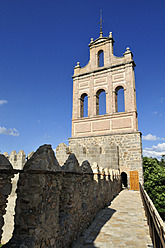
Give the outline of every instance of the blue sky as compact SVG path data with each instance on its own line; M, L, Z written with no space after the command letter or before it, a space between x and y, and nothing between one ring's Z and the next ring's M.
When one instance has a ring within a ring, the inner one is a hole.
M61 142L67 142L68 137L71 137L72 84L73 69L77 62L82 66L86 65L89 59L88 45L91 38L97 39L99 35L99 12L102 8L104 22L103 27L103 35L107 37L111 30L115 41L114 50L115 56L122 56L128 46L133 53L136 66L135 71L136 79L137 101L139 124L139 129L143 135L143 143L144 155L153 156L160 156L165 153L165 135L164 131L165 121L165 80L164 76L165 40L165 1L161 0L155 1L151 0L141 1L118 0L114 1L107 0L75 1L35 0L0 0L0 83L1 87L0 94L0 151L9 153L13 150L24 150L26 154L46 143L52 145L54 149Z

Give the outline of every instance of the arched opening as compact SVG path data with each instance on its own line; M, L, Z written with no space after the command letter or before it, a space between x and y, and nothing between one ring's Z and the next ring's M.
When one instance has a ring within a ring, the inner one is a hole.
M96 115L102 115L106 114L106 95L105 90L101 89L99 89L96 94Z
M124 112L125 110L125 105L124 92L124 88L122 86L118 86L115 90L116 95L115 96L115 102L116 112Z
M88 95L85 93L83 93L80 98L80 117L88 117Z
M128 185L127 178L127 174L124 172L122 172L121 175L122 184L126 189Z
M100 50L98 53L98 67L103 67L104 65L104 54L103 50Z
M83 147L83 154L86 154L86 149L87 148Z

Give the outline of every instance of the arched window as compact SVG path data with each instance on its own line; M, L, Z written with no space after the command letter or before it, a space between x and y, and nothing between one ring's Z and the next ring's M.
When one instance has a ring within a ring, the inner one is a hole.
M103 50L100 50L98 53L98 67L103 67L104 65L104 54Z
M88 95L85 93L81 95L80 100L80 117L88 117Z
M106 114L106 94L104 90L103 89L99 89L96 94L96 115L102 115Z
M124 92L124 88L122 86L118 86L115 91L116 95L115 98L115 102L116 112L124 112L125 110L125 105Z

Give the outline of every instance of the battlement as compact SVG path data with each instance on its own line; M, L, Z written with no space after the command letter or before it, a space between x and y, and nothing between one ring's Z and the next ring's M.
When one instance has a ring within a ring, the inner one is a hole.
M68 158L62 167L59 164L50 145L45 145L40 147L26 163L24 167L20 172L17 191L18 195L15 211L15 227L12 239L3 247L21 247L24 245L28 247L69 247L73 242L92 221L100 209L106 206L121 190L121 180L118 170L111 170L99 167L97 163L90 165L88 161L84 161L80 166L76 157L74 154L70 154ZM2 186L0 189L0 197L4 199L2 202L5 208L7 197L11 190L11 178L20 171L12 169L11 165L3 155L0 156L6 159L6 167L0 162L1 177L0 182ZM4 192L4 188L10 188L10 191ZM8 175L8 180L6 181L6 175ZM0 212L2 218L4 213ZM1 231L2 226L0 226Z
M17 155L17 153L14 149L10 154L9 156L8 152L4 152L4 156L9 160L12 165L14 169L22 169L26 162L26 155L24 151L22 150L19 151ZM35 152L30 152L27 156L28 159L30 159L30 158L33 154Z

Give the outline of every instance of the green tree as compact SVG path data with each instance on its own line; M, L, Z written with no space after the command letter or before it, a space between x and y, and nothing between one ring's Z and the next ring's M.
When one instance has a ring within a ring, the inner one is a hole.
M160 165L165 167L165 155L162 155L162 156L161 160Z
M164 159L163 159L160 161L159 162L156 158L152 158L144 157L143 160L144 181L144 187L154 204L163 220L165 220L165 172Z

